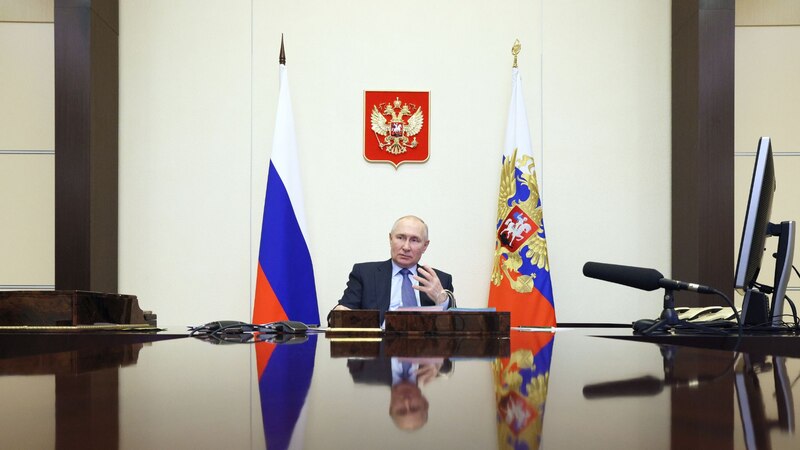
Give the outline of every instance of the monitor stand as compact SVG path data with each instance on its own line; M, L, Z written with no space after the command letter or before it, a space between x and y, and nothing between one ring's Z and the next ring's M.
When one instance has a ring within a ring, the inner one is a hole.
M770 236L778 236L779 240L776 254L775 255L776 261L774 279L774 288L770 312L772 326L782 326L786 321L783 316L783 310L785 302L785 298L788 282L791 276L796 226L795 221L785 221L780 224L769 224L767 234Z

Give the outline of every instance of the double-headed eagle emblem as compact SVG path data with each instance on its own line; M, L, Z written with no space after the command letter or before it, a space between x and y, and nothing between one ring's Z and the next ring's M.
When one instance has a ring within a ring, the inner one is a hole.
M415 135L421 131L424 121L422 108L413 104L404 103L397 97L393 102L374 105L371 114L371 128L374 132L380 148L391 154L395 155L404 153L418 145ZM403 116L409 116L406 120ZM383 136L382 140L378 135Z
M518 160L516 148L512 155L505 159L501 172L500 189L498 200L498 214L497 237L492 277L492 282L499 286L503 278L507 279L514 290L521 293L531 292L534 287L535 273L523 274L519 272L526 259L528 266L534 266L549 272L548 253L544 234L542 210L535 173L535 166L532 156L523 153Z

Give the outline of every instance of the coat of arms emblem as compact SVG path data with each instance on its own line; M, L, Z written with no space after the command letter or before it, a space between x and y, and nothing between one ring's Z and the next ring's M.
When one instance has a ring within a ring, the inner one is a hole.
M369 162L389 162L396 167L405 162L426 162L429 156L428 143L429 116L428 111L429 97L428 92L398 92L366 91L365 96L365 132L364 157Z

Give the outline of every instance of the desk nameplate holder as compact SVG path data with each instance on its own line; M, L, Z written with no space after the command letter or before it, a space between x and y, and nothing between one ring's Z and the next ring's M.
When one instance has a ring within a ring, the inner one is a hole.
M474 311L411 312L401 311L388 311L385 315L385 335L400 334L411 336L434 335L495 335L508 336L510 332L510 313L506 311L498 312Z
M380 312L377 310L334 310L329 313L328 319L330 328L351 329L357 328L380 329Z
M499 335L508 336L510 332L510 313L505 311L498 312L490 311L388 311L385 315L385 330L383 334L434 335L462 335L466 334L483 335ZM328 335L337 334L359 334L364 336L380 334L379 312L375 310L336 310L330 312L328 319L329 323Z

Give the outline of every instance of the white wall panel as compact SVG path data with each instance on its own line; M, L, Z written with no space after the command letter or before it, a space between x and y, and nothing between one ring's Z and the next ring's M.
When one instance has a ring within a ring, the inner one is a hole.
M54 64L53 23L16 23L0 22L0 92L0 150L52 150L54 146Z
M791 152L800 152L800 133L797 128L800 117L800 62L800 26L777 26L773 27L736 27L736 43L735 152L754 152L759 136L768 136L772 138L774 151Z
M656 268L668 276L671 265L671 167L670 2L616 2L562 1L545 3L544 13L543 98L543 125L544 159L540 163L544 178L544 204L558 319L564 321L627 323L644 317L657 317L662 307L660 295L584 278L581 274L584 262L595 261Z
M139 296L141 306L157 312L160 324L195 324L225 317L246 319L249 315L249 220L250 208L251 16L249 1L126 1L120 3L119 262L119 290Z
M54 0L0 0L0 22L48 22L52 25L54 14Z
M0 239L0 286L23 288L27 286L51 286L54 281L54 155L24 154L6 155L0 154L0 209L2 216Z

